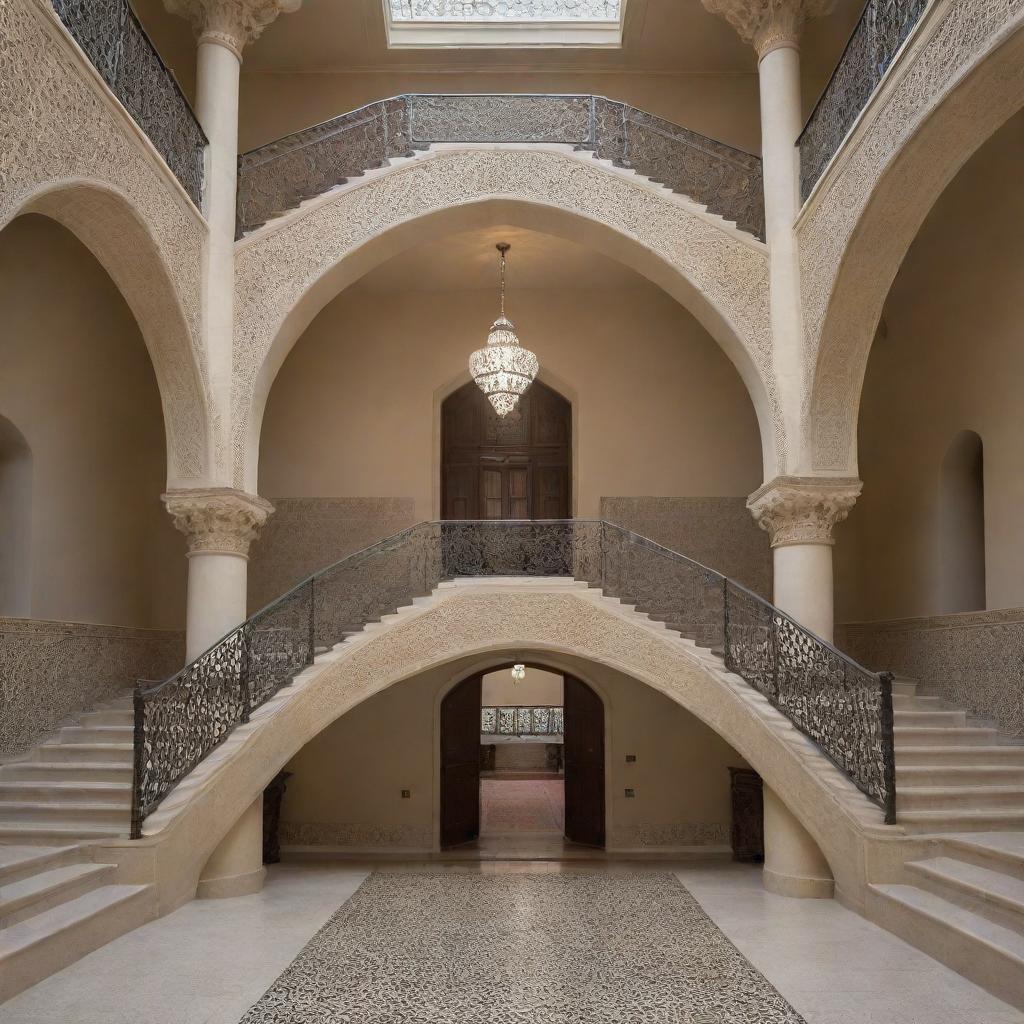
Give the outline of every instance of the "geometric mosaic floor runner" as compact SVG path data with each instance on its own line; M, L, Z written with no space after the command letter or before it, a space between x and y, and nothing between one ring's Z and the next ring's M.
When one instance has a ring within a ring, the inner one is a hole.
M240 1024L802 1024L802 1019L728 940L679 881L669 873L484 874L440 872L409 873L375 871L306 946L259 1001L246 1014Z

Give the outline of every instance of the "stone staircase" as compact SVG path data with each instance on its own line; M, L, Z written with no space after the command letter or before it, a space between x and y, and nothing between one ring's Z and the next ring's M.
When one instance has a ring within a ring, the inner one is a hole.
M904 863L902 883L870 885L868 898L872 919L1014 1005L1024 1005L1024 743L1007 738L993 727L969 721L965 712L936 697L918 695L913 680L898 680L894 687L898 824L909 834L927 834L926 854Z
M95 841L129 835L132 768L132 710L127 700L81 715L77 722L35 748L26 759L0 765L0 1002L156 915L153 886L117 884L118 866L93 861Z

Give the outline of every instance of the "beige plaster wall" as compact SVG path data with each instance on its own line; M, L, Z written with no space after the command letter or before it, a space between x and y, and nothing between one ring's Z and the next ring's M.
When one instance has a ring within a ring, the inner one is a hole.
M443 694L470 669L458 662L402 682L366 700L310 741L289 764L290 778L282 810L282 841L285 846L430 849L434 844L437 815L438 708ZM657 691L610 668L590 665L588 679L600 693L606 704L606 765L608 846L623 849L666 846L728 847L730 815L728 767L746 763L725 741L688 712ZM637 755L636 763L626 764L626 753ZM623 794L627 787L636 791L632 799ZM410 798L402 799L401 790L410 789Z
M31 453L30 596L13 613L34 618L174 629L183 623L185 574L184 540L174 530L159 500L166 480L165 440L159 395L148 353L132 314L105 271L70 233L44 217L32 215L16 219L0 236L0 412L23 436Z
M242 152L377 100L408 92L433 93L595 93L625 102L733 146L753 152L761 150L757 74L659 74L600 71L547 71L515 72L385 71L308 74L268 73L242 74L239 144Z
M1024 314L1024 196L1020 186L1020 169L1024 161L1024 115L1015 116L973 157L946 190L924 224L893 285L869 362L862 401L859 437L863 497L837 534L837 611L840 621L873 620L935 615L964 609L944 606L959 589L948 580L948 568L957 561L944 538L941 492L943 462L959 433L968 429L980 435L984 451L985 585L988 609L1024 605L1024 547L1020 539L1020 517L1024 494L1024 405L1021 401L1024 361L1021 331Z
M761 483L760 441L753 408L739 376L712 339L683 308L657 288L637 277L635 287L597 291L572 289L517 291L509 307L523 341L538 353L546 380L574 402L574 513L580 517L597 517L604 495L695 496L745 496ZM357 284L330 303L313 322L287 358L270 392L262 434L259 487L269 497L412 497L417 519L433 518L439 511L439 399L466 378L467 354L482 343L496 310L494 291L373 291Z
M487 706L557 706L563 703L564 687L562 675L546 671L535 666L526 666L526 676L521 681L513 681L509 667L485 674L482 681L482 705Z

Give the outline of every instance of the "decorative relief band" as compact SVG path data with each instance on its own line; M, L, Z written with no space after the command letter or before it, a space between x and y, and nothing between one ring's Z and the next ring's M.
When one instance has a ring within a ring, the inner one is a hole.
M610 849L622 849L661 848L731 846L730 825L714 823L677 823L667 824L620 826L613 827L609 832L608 845Z
M258 496L229 488L211 488L207 489L186 489L171 491L162 496L176 528L186 535L190 554L227 554L247 557L250 545L274 509L270 503Z
M764 485L750 497L747 506L757 523L770 534L772 547L802 544L834 544L832 533L835 524L845 520L860 494L863 483L853 478L814 478L778 477Z
M397 824L393 825L366 823L315 823L282 821L280 827L281 846L300 847L350 848L354 850L374 850L390 848L411 849L430 851L433 846L433 830L430 826Z
M169 12L189 20L200 42L214 42L231 50L240 60L245 47L259 37L265 28L281 14L296 11L302 0L164 0L165 6Z

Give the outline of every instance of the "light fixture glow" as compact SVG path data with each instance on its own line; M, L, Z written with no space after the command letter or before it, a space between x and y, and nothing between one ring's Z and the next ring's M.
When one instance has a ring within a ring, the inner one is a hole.
M499 243L496 247L500 255L500 315L491 327L485 347L473 352L469 360L469 369L474 380L488 398L500 417L505 416L514 409L520 397L531 385L539 370L539 363L535 354L521 346L513 324L505 315L505 286L506 254L511 246L506 243Z
M520 682L526 677L526 666L523 664L517 664L512 665L511 674L513 682Z

